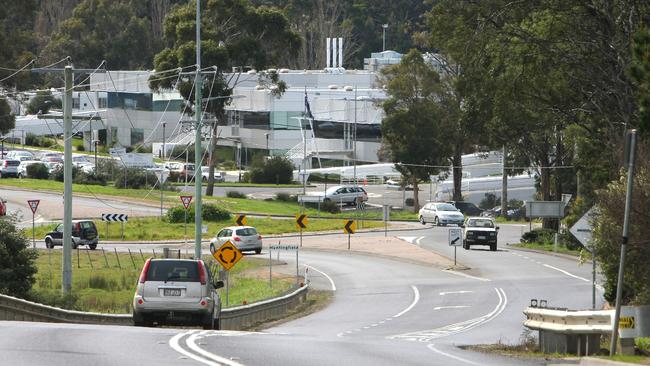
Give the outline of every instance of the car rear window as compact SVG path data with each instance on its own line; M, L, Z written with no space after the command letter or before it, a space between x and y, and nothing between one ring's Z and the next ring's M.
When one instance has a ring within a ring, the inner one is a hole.
M18 160L8 160L7 163L8 166L16 166L20 165L20 161Z
M94 223L90 221L86 221L84 222L80 222L80 225L82 229L86 229L93 228L94 230L95 226Z
M237 229L236 231L236 235L243 236L250 236L257 235L257 233L256 229L252 228L244 228L240 229Z
M162 261L151 261L147 276L147 281L159 281L163 282L167 281L184 282L199 282L199 276L197 262L183 261L174 261L164 260Z

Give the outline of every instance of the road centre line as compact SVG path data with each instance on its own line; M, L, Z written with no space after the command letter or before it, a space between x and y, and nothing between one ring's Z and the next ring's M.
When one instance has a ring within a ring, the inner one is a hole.
M198 346L195 342L197 340L197 336L205 334L205 332L200 333L194 333L187 338L186 341L187 346L192 350L200 354L205 357L220 363L221 364L231 366L244 366L241 364L226 358L216 355L204 350Z
M591 282L590 280L576 275L572 274L569 272L556 267L551 266L547 264L543 264L543 266L560 272L568 276L587 282Z
M432 351L443 356L454 359L461 362L471 365L481 366L485 366L485 364L483 363L477 363L457 356L447 353L441 351L435 348L434 344L428 344L427 348Z
M433 310L453 309L467 308L470 306L464 305L457 305L453 306L444 306L434 307Z
M460 276L485 282L490 282L491 280L486 278L478 277L455 271L450 269L446 269L441 271Z
M332 291L336 291L336 286L332 278L328 275L322 271L310 265L305 264L305 266L310 268L321 274L326 277L329 281L330 282Z
M403 315L412 309L418 302L420 298L420 295L418 290L416 286L415 285L411 285L411 287L414 293L414 297L413 301L408 307L392 317L393 318L397 318Z

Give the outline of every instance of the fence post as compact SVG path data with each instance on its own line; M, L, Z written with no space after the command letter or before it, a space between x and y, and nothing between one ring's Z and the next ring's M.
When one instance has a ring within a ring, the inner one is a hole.
M90 254L90 251L86 251L86 252L88 256L91 269L95 269L94 268Z
M127 248L129 255L133 265L134 269L137 269L133 258L131 253L130 248Z
M122 269L121 265L117 251L117 250L115 247L114 250L118 264L118 266L121 270Z
M102 247L101 251L102 250L103 255L105 259L106 268L110 268L110 266L108 262L108 260L105 253L104 249Z

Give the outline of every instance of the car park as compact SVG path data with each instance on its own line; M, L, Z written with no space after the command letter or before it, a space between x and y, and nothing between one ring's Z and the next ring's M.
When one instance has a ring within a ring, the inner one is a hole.
M18 168L22 162L20 160L12 159L7 158L7 159L0 160L0 178L5 178L9 176L18 177Z
M138 281L133 300L133 321L136 326L152 326L158 324L200 325L205 329L220 329L221 301L217 289L223 287L223 282L215 280L210 270L203 260L183 259L155 259L149 258L145 263Z
M92 250L96 249L99 238L97 229L94 222L90 220L72 220L72 230L71 234L72 238L72 249L76 249L80 245L86 245ZM63 245L63 234L64 224L57 224L53 230L47 233L44 239L47 248L52 248L57 245Z
M253 226L232 226L230 227L226 227L220 230L215 237L210 240L210 249L213 254L220 246L229 241L241 251L253 251L257 254L261 254L263 241L261 236Z
M462 213L467 216L480 216L483 211L484 211L473 203L472 202L460 201L449 201L447 202L453 205Z
M427 203L419 210L419 220L421 224L432 223L436 226L451 224L462 225L464 220L464 215L454 206L448 203L442 202L433 202Z
M366 192L362 187L358 186L353 186L349 185L343 186L339 185L337 186L333 186L327 189L323 198L323 202L330 201L336 202L342 204L359 204L368 201L368 196Z
M463 226L463 248L469 250L471 246L480 245L488 245L491 251L497 251L497 240L499 227L495 223L493 219L485 217L467 217Z

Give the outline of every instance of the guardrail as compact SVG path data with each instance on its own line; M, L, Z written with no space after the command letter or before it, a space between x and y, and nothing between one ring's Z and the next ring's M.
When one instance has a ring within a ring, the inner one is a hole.
M610 310L590 311L577 311L530 307L524 310L527 320L523 323L527 328L539 331L539 340L540 350L545 353L568 353L580 355L589 355L598 352L600 348L600 339L602 334L609 334L612 330L612 319L614 312Z
M37 303L5 295L0 294L0 320L67 323L118 325L133 325L132 314L108 314L67 310ZM221 329L238 330L247 329L261 323L282 318L291 310L305 302L309 286L305 285L286 295L246 305L225 309L221 313Z

